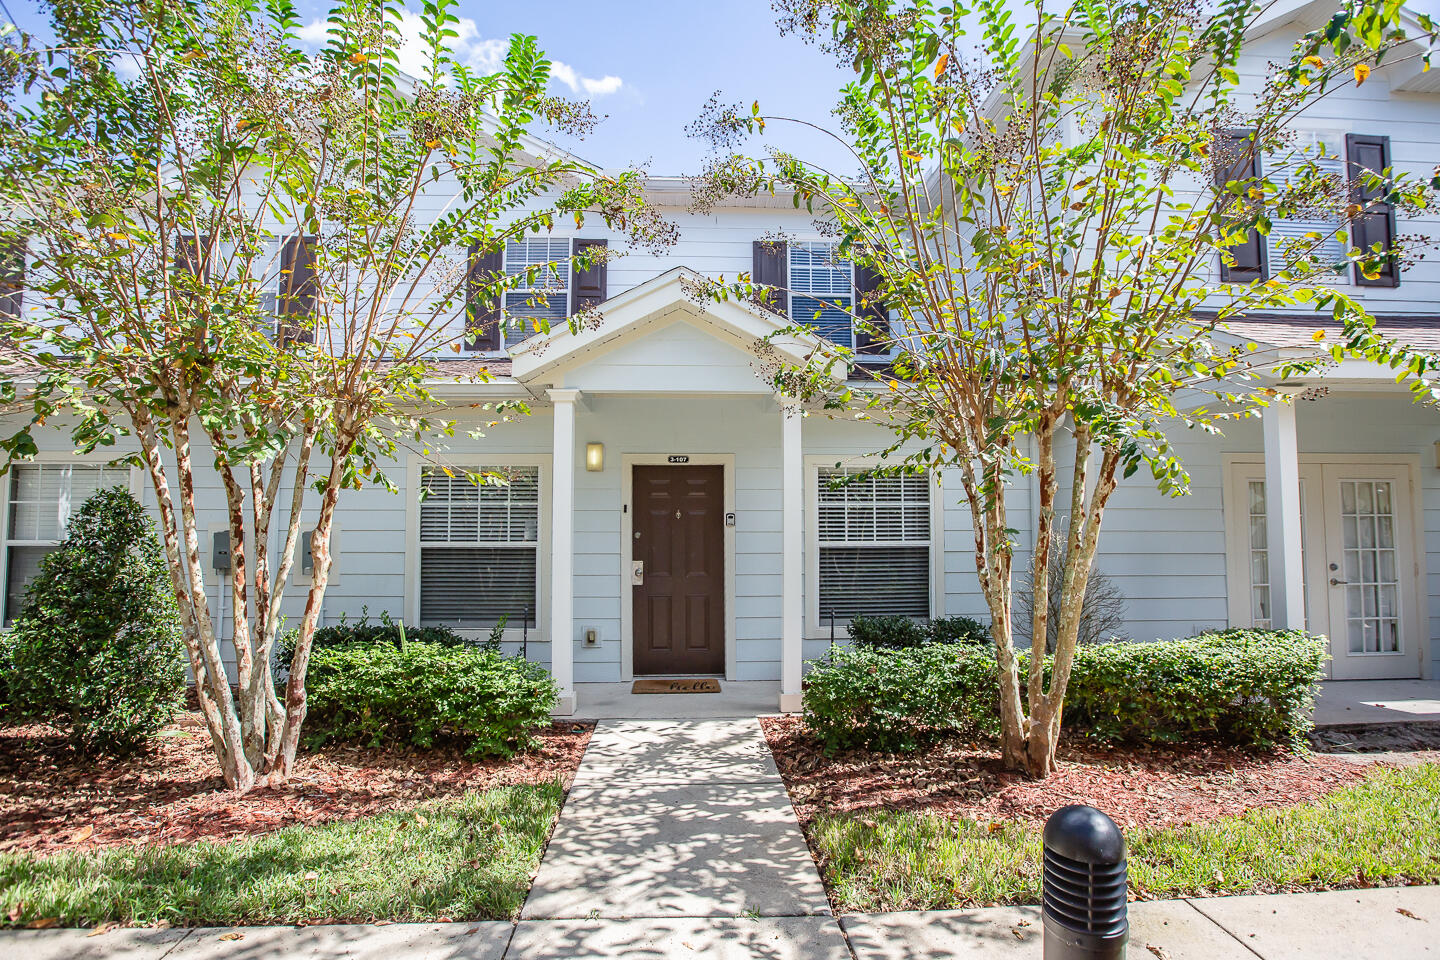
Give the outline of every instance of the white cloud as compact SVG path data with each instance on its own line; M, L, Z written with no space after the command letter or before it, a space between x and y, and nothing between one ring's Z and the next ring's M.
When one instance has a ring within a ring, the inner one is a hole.
M616 93L624 84L620 77L608 74L600 79L583 78L582 83L586 91L591 96L598 97Z
M326 43L329 27L326 22L317 18L300 28L296 35L302 42L316 46L320 46Z
M451 52L457 61L480 73L493 73L501 69L508 46L508 39L482 37L476 22L473 18L461 18L452 27L460 35L450 39ZM405 73L417 76L424 73L429 53L421 42L424 27L419 14L402 8L399 25L401 43L398 55L398 66ZM600 97L616 93L624 84L620 77L608 74L598 79L580 75L570 65L555 60L552 64L552 78L565 86L573 93L584 91L587 96ZM304 43L320 46L326 41L330 26L323 20L316 19L299 29L298 36Z

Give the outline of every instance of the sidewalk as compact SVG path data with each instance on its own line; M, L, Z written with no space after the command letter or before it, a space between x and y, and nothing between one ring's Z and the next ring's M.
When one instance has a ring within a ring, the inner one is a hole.
M1036 960L1042 956L1038 908L1017 907L946 912L849 915L844 917L654 918L497 922L173 930L119 930L94 938L82 930L0 932L0 955L10 960L349 960L497 960L528 957L621 958L648 960L676 957L788 960ZM1146 902L1131 904L1130 960L1430 960L1440 957L1440 886ZM237 931L244 939L220 939Z

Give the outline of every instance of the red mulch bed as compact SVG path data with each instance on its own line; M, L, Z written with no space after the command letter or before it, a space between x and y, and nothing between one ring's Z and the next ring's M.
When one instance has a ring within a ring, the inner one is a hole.
M1125 828L1206 822L1255 808L1288 806L1310 801L1363 778L1368 767L1331 756L1249 752L1212 746L1180 747L1104 747L1072 741L1058 752L1059 771L1038 782L1002 769L995 745L959 740L940 741L914 754L888 754L855 749L826 757L799 717L773 717L760 720L801 823L807 825L818 813L859 812L881 809L922 810L948 817L985 822L1011 820L1038 826L1059 806L1082 802L1102 809Z
M470 760L456 746L426 750L395 747L376 749L340 746L300 755L292 781L283 787L259 789L240 796L224 787L199 713L188 713L164 733L153 753L130 761L83 762L76 759L53 728L42 726L0 727L0 852L22 851L44 853L85 848L243 838L292 825L354 819L384 811L409 808L424 800L507 784L535 783L560 778L568 789L593 729L593 724L558 722L540 732L541 748L508 760Z

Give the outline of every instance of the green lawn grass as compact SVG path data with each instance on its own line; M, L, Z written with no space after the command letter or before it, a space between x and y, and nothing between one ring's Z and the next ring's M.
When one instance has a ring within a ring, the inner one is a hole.
M518 915L563 799L560 782L535 785L507 786L354 821L291 827L251 839L39 856L16 854L0 856L0 903L6 909L23 900L21 923L56 916L61 926L91 926L107 921L147 925L164 920L176 926L385 920L410 921L508 919Z
M1127 832L1131 889L1147 898L1265 892L1291 888L1440 882L1440 764L1376 771L1361 782L1313 803L1282 809L1258 810L1208 823L1177 828L1151 828ZM811 827L812 841L836 905L847 911L938 909L1005 903L1038 903L1040 896L1040 832L1011 823L994 830L973 821L952 821L930 814L894 811L818 816Z

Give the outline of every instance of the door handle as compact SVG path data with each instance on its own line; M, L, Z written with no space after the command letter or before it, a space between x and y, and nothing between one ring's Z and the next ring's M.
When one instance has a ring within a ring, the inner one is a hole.
M631 576L631 581L632 585L637 586L643 585L644 581L644 561L632 561Z
M1340 580L1333 577L1329 579L1329 583L1331 586L1342 585L1347 585L1348 581L1344 580Z

